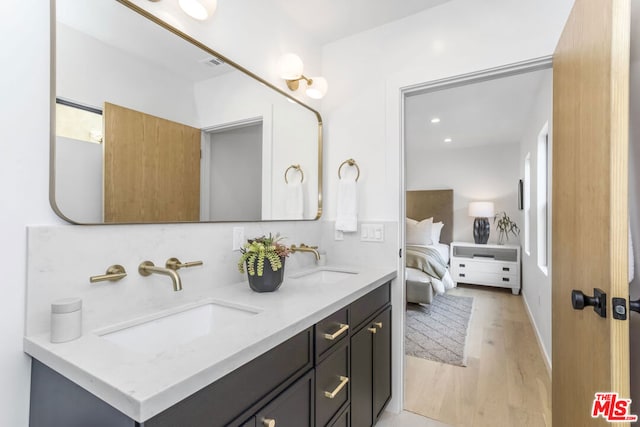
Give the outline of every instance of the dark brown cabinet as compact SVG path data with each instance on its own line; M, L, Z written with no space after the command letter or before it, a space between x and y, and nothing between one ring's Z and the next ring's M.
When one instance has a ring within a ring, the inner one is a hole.
M351 427L370 427L375 424L391 397L391 309L388 300L382 311L376 310L359 326L351 338ZM371 298L375 291L363 298Z
M314 404L313 400L314 392L314 374L312 370L291 386L284 392L256 414L254 418L256 427L314 427Z

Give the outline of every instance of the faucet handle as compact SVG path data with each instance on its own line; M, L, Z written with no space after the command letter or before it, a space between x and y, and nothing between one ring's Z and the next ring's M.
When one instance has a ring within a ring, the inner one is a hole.
M181 268L186 268L203 265L203 261L195 261L183 263L178 259L174 257L167 259L166 264L165 263L166 268L177 271Z
M302 244L301 242L300 247L304 248L317 249L318 249L318 246L310 246L303 243Z

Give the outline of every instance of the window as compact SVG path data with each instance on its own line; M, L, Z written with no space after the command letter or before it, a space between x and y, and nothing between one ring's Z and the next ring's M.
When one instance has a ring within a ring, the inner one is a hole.
M524 168L524 185L523 198L524 220L524 235L525 251L526 255L531 255L531 238L530 233L531 225L530 227L531 217L531 153L526 154Z
M546 274L548 274L549 237L549 183L550 163L549 136L548 123L546 123L539 134L538 138L537 173L537 243L538 267Z

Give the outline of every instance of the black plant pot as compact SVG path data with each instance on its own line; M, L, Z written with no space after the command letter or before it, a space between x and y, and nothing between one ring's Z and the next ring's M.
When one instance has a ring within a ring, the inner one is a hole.
M284 278L285 257L280 257L282 266L278 271L273 271L269 260L265 258L265 262L262 276L257 276L257 259L254 263L254 270L256 274L252 276L247 272L249 284L251 289L256 292L272 292L277 290L283 282Z

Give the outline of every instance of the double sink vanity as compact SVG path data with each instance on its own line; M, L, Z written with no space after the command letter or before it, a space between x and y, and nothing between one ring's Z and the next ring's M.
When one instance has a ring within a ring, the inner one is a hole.
M345 268L323 267L291 273L278 291L271 293L254 293L245 282L213 287L209 293L197 292L190 296L188 302L113 324L105 322L72 342L51 344L48 332L24 337L25 351L33 357L30 424L34 426L257 426L372 426L391 397L391 321L390 282L395 276L395 270L375 268Z

